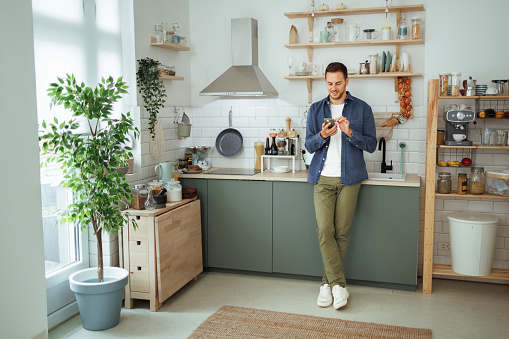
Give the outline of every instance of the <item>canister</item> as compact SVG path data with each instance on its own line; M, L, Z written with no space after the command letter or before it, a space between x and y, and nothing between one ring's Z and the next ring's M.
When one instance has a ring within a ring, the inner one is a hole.
M382 28L382 40L391 40L391 27L387 26L383 27Z

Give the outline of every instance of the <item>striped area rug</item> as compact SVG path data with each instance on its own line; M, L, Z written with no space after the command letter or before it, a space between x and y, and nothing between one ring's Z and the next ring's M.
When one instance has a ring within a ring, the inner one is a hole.
M319 339L340 338L378 338L382 339L395 338L406 338L411 339L432 338L431 329L424 329L345 320L287 313L229 306L224 306L208 318L191 334L190 339L205 338L293 338Z

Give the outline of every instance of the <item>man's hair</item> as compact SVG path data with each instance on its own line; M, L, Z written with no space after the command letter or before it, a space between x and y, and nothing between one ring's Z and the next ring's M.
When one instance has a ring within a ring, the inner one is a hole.
M335 62L331 62L327 67L325 71L325 78L327 74L327 73L331 72L332 73L338 72L342 72L344 76L345 81L346 80L348 76L347 68L343 63Z

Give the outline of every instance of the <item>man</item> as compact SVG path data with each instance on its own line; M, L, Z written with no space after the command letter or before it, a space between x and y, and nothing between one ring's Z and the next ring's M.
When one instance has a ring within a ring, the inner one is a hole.
M371 107L363 101L351 95L346 89L348 78L347 68L341 63L333 62L326 67L325 80L329 96L312 104L308 112L305 147L309 152L314 153L309 169L307 181L314 184L314 200L316 216L318 226L317 231L325 272L317 301L318 306L327 307L333 304L334 308L338 309L346 305L349 296L343 270L343 260L349 241L349 231L353 218L361 182L368 178L363 151L373 153L376 148L376 128ZM334 118L334 125L324 122L324 118Z

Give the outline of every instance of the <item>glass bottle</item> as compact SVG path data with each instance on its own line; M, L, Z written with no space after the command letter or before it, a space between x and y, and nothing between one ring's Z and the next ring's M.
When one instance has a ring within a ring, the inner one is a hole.
M449 194L451 191L451 173L449 172L439 172L438 175L437 188L437 192L443 194Z
M158 43L162 43L163 41L163 30L162 25L158 24L156 24L154 28L156 41Z
M276 143L276 137L273 137L272 140L271 149L271 153L269 154L273 155L277 155L278 153L278 151Z
M408 30L406 20L406 15L403 13L402 13L400 18L400 22L398 28L398 39L404 40L408 39Z
M171 42L176 44L180 44L180 28L178 22L174 22L173 25L173 30L174 34L172 36L172 40Z
M483 194L485 191L485 186L484 167L478 167L473 167L472 166L470 175L468 179L468 183L469 191L470 194Z
M269 141L269 137L266 138L265 151L265 155L270 155L271 153L270 145Z
M420 37L420 25L421 21L420 17L412 17L412 39L419 39Z
M152 211L153 210L156 208L157 204L153 196L152 190L149 187L148 191L148 195L144 205L146 210Z

